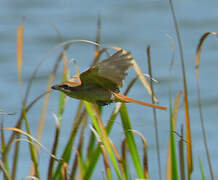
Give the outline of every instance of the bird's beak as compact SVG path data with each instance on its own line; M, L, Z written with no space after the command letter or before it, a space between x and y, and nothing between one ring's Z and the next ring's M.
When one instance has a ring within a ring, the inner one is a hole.
M60 86L59 85L55 85L51 87L51 89L58 90L60 90Z

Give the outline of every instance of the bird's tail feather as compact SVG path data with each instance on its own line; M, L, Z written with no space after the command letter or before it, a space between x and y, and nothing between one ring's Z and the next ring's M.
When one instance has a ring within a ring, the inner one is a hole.
M127 96L123 95L119 93L114 93L115 96L117 101L124 102L130 102L135 103L146 106L159 109L163 110L167 110L167 108L163 106L158 105L145 102L133 99Z

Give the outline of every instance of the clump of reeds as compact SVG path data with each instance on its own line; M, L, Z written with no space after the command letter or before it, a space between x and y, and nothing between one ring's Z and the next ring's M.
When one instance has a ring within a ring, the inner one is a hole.
M1 154L0 165L1 175L4 179L9 180L16 179L16 175L18 171L19 152L21 148L20 139L21 134L25 136L29 146L29 155L32 163L28 177L37 179L41 179L38 162L38 151L40 147L49 153L50 158L49 162L43 162L43 164L47 163L47 179L91 179L101 155L103 157L104 169L104 175L99 179L132 179L131 173L133 171L127 162L127 157L126 153L128 150L138 179L149 179L147 148L147 143L145 137L139 132L132 129L131 123L125 103L117 103L114 108L106 124L102 124L102 108L84 101L80 101L74 119L73 125L65 147L60 147L60 131L62 123L61 120L64 112L66 101L66 96L61 93L59 100L58 110L55 116L56 122L56 127L53 138L53 145L50 151L43 145L40 142L44 125L50 94L50 88L54 81L57 69L61 61L64 65L62 78L64 82L68 77L68 65L67 50L72 43L77 42L82 42L94 44L95 48L92 65L98 62L102 54L106 52L108 48L101 48L100 43L100 17L98 23L98 29L96 38L96 42L92 42L84 40L74 40L62 43L58 45L43 57L33 73L26 90L24 98L22 100L22 107L15 127L5 128L1 122ZM182 49L181 41L173 7L170 0L170 5L173 16L180 49L181 61L183 75L185 115L186 119L186 127L185 125L186 136L184 136L182 125L180 134L176 129L176 123L181 93L176 94L174 105L171 90L169 94L169 115L170 129L169 140L168 157L166 165L166 179L186 179L186 175L190 180L193 169L191 132L189 116L188 96L185 72L185 66ZM57 59L48 79L48 86L46 92L38 96L27 104L29 97L29 93L35 76L41 65L49 54L53 53L57 48L63 48ZM204 138L204 142L207 154L208 162L210 169L211 179L214 179L207 143L201 106L199 79L199 63L201 48L204 40L209 34L218 35L215 33L205 33L200 40L196 54L196 70L200 116ZM40 98L44 98L41 116L39 122L37 137L33 137L29 127L28 112ZM121 117L122 126L125 137L122 142L120 154L118 149L110 138L110 132L113 126L117 116ZM21 70L22 64L24 20L17 30L17 56L18 78L19 84L22 85ZM152 103L157 102L157 97L155 96L152 83L149 85L136 62L134 60L134 68L139 78L152 97ZM156 144L157 150L159 179L162 179L158 133L157 112L153 109L156 138ZM91 132L88 138L88 144L84 150L84 133L87 129L87 122L88 116L91 120L92 124L88 129ZM135 134L141 138L143 146L143 157L140 157L139 150L135 141ZM151 79L152 77L152 70L150 58L150 46L147 50L149 73ZM138 78L134 78L126 89L125 94L127 94ZM199 163L203 180L205 177L203 167L199 157ZM176 146L175 135L179 135L180 139L178 143L179 149L177 150ZM63 149L62 155L57 158L57 149ZM5 139L5 132L10 131L8 142ZM77 147L75 144L76 136L80 137ZM9 161L9 154L13 154L13 159ZM118 50L118 47L109 47ZM185 157L185 146L187 149ZM1 115L5 114L0 112Z

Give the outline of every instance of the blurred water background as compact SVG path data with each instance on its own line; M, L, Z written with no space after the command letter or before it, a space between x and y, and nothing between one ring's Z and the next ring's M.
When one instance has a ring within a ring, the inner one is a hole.
M24 15L26 16L24 32L24 46L22 75L23 81L22 94L30 77L42 57L52 48L60 42L56 28L60 33L64 41L75 39L85 39L94 41L96 34L97 15L101 14L102 26L102 37L101 42L102 46L118 46L131 51L143 71L147 74L146 49L147 44L151 46L151 55L154 77L159 80L159 84L155 85L155 91L160 101L160 105L169 105L169 72L171 56L173 51L171 41L167 36L168 34L176 39L173 23L167 0L141 0L99 1L95 0L73 1L31 1L23 0L15 1L1 0L0 5L0 102L0 108L7 112L18 112L15 116L4 117L5 127L13 127L18 117L21 106L21 95L17 80L16 47L16 31ZM197 158L198 154L202 159L207 178L209 174L200 126L200 122L197 104L195 69L195 53L197 44L202 34L208 31L217 31L218 25L218 1L188 0L175 0L174 4L179 24L183 44L190 105L191 109L190 113L194 158L194 171L192 175L193 179L200 179L200 172ZM217 144L218 130L217 112L218 104L218 85L216 80L218 63L218 40L209 36L204 45L200 70L201 91L209 145L214 171L217 177L218 149ZM132 104L127 104L133 128L141 132L147 138L149 149L149 163L150 179L158 179L153 117L151 109ZM29 101L46 90L49 75L55 62L58 53L54 53L46 59L33 83ZM71 46L68 52L69 59L75 58L81 71L87 69L92 62L94 46L92 45L78 43ZM158 111L158 118L161 154L161 161L163 176L165 176L165 172L169 132L169 112ZM42 143L50 149L52 143L55 127L55 123L51 114L57 111L59 92L52 92L50 97L49 108L46 118L45 129L43 133ZM76 106L78 101L70 98L67 105L63 120L63 127L61 133L61 142L64 146L69 135ZM172 85L174 97L183 88L182 81L178 47L172 72L173 76ZM21 159L19 167L18 179L25 177L29 171L29 154L26 142L22 144L23 150L20 154ZM29 113L30 127L35 137L42 107L42 99ZM150 98L139 81L138 81L129 94L130 97L150 101ZM118 147L124 137L119 118L110 136ZM41 150L39 163L42 177L46 177L46 169L48 165L44 161L50 157L45 152ZM178 126L179 132L181 124L185 124L183 105L179 113ZM130 70L126 80L126 85L135 76L135 72ZM59 83L61 79L61 67L54 82ZM108 115L115 105L107 106ZM102 173L101 169L95 173L97 178ZM106 112L104 119L105 123L108 117ZM143 148L138 139L138 147ZM71 73L75 74L72 65Z

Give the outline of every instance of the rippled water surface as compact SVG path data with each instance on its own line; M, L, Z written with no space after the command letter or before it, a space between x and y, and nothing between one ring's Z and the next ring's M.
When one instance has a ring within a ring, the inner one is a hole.
M176 38L168 3L166 0L141 0L99 1L95 0L73 1L29 1L25 0L13 1L1 0L0 5L0 99L0 108L7 112L17 112L16 116L5 117L4 122L6 127L12 127L18 118L21 101L21 96L34 69L44 55L52 48L60 42L59 32L63 41L74 39L80 39L95 40L97 19L98 13L102 17L102 46L118 46L130 51L138 62L143 71L147 74L146 53L146 46L151 45L151 56L154 76L159 80L159 84L155 85L155 90L161 104L169 106L169 92L170 80L169 76L170 62L173 53L171 41L166 34ZM194 168L193 179L200 179L200 173L197 159L198 155L202 158L207 177L209 176L201 131L197 102L195 72L195 53L197 44L202 34L208 31L217 31L218 25L218 1L188 0L176 0L175 6L183 44L189 96L191 110L190 112L194 158ZM218 40L213 37L209 37L204 44L200 72L202 98L208 138L214 171L218 173L218 155L218 150L216 144L218 121L217 117L218 99L217 89L218 65ZM141 132L147 138L149 149L149 169L151 179L158 179L157 170L153 119L151 109L132 104L127 104L132 122L133 128ZM34 98L45 90L47 86L48 76L59 53L54 53L47 58L38 73L31 90L30 99ZM16 29L20 24L23 16L26 16L24 35L24 48L22 73L23 81L22 91L18 88L16 60ZM81 71L89 67L92 60L94 46L82 43L71 46L68 52L68 59L76 58ZM158 117L161 153L162 169L164 177L169 133L169 112L158 112ZM52 91L48 111L42 143L51 148L54 131L55 123L51 114L57 110L59 93ZM69 135L72 122L72 113L79 101L69 99L64 116L61 142L64 146ZM173 76L172 80L173 96L183 88L182 81L179 54L177 50L172 72ZM20 155L21 161L18 173L18 180L27 175L29 171L29 155L27 144L23 143L23 150ZM42 106L42 100L30 112L30 124L32 132L35 137ZM137 99L151 100L139 81L128 95ZM119 118L111 134L112 139L118 146L123 138L123 134ZM43 150L40 154L40 170L45 178L47 165L43 160L49 157ZM182 104L178 120L178 132L182 123L184 124L184 113ZM136 75L131 69L125 82L129 81ZM61 82L61 69L60 67L55 82ZM114 104L106 107L109 114ZM105 113L105 122L108 117ZM139 148L142 142L138 141Z

